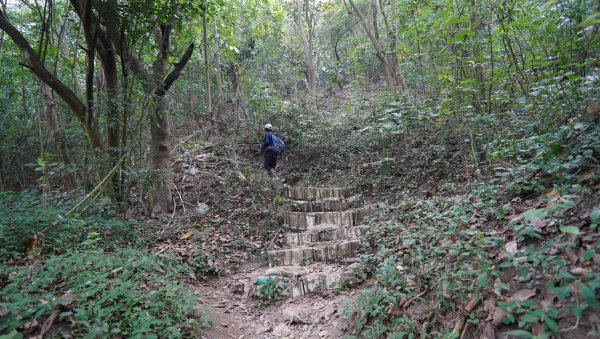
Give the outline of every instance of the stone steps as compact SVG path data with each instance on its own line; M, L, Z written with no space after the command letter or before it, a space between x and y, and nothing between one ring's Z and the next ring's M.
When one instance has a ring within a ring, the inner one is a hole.
M368 227L362 226L357 226L342 228L326 225L319 228L312 229L307 232L297 233L287 233L284 238L285 245L292 246L296 245L298 246L328 241L361 237L366 231Z
M311 229L320 224L328 224L340 226L358 226L366 217L372 213L373 209L368 207L361 208L338 212L285 212L284 219L284 223L289 227L296 230L306 230Z
M314 246L300 246L287 249L273 250L268 252L269 267L278 266L283 266L290 265L301 266L316 262L325 262L337 260L354 256L360 249L365 240L360 238L353 238L343 240L320 243Z
M328 188L306 187L288 187L287 194L287 198L294 200L311 201L322 200L332 198L348 198L350 191L346 188Z
M361 263L355 263L348 266L344 265L332 265L314 264L307 266L291 266L271 268L264 273L268 276L277 277L279 285L283 286L282 295L294 298L312 293L321 293L330 290L338 289L355 285L366 279L365 269Z
M372 206L357 207L357 197L349 197L350 189L341 188L289 187L286 198L293 200L293 211L285 212L284 223L291 230L284 235L284 243L288 248L268 251L269 269L264 273L269 277L261 276L254 280L258 290L267 281L276 281L281 287L285 296L296 297L354 285L366 279L365 268L357 262L347 265L341 262L355 260L357 252L367 244L363 237L368 227L359 225L375 210Z
M355 200L333 198L335 199L316 201L292 201L293 206L292 207L295 212L334 212L345 211L352 208L355 204Z

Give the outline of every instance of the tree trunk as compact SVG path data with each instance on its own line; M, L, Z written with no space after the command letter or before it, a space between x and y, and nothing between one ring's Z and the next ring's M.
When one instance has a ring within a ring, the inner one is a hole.
M106 141L108 152L110 167L114 167L120 159L120 125L121 119L119 105L118 105L120 96L118 91L119 87L116 54L113 43L104 35L99 38L98 51L99 56L103 73L104 83L106 92L105 95L107 101L106 122ZM112 180L114 186L116 190L116 199L118 203L123 202L123 192L119 175L113 175Z
M115 13L111 11L103 12L107 36L118 46L123 46L117 50L120 57L125 59L125 64L130 65L133 72L140 81L146 93L151 95L154 106L150 117L151 129L150 168L155 171L156 176L147 198L147 213L168 211L171 207L171 199L170 186L171 182L170 161L170 135L168 117L165 107L164 97L173 84L177 80L193 54L195 44L190 44L178 62L174 64L171 72L164 77L165 63L169 55L170 47L170 34L173 27L169 24L163 24L154 29L155 42L159 50L154 62L151 74L132 53L125 46L121 36L122 28L118 26Z
M40 81L39 81L43 102L43 116L52 138L53 146L61 162L64 167L68 166L72 162L66 140L59 127L57 122L55 108L55 102L53 97L51 88L46 84Z
M316 93L316 69L313 56L312 45L305 31L304 24L304 20L303 16L306 12L304 11L309 11L308 5L309 6L308 2L305 3L306 9L305 7L303 11L303 6L299 0L295 0L297 12L297 32L301 38L305 60L304 59L305 73L308 85L309 95L313 100ZM306 23L309 25L311 23Z
M208 136L211 140L214 136L214 116L212 106L211 84L210 81L210 70L208 60L208 50L207 27L207 23L206 10L203 10L203 19L202 23L203 33L204 60L205 70L205 83L206 105L206 112L210 119L209 123L211 127L208 130ZM204 2L206 5L206 0Z
M364 16L356 5L352 0L348 0L348 1L356 14L358 16L361 23L375 50L375 54L380 61L381 62L386 80L386 85L387 89L390 94L395 94L395 84L393 67L387 58L385 54L385 50L381 42L370 28L368 23ZM375 18L377 13L374 13L373 17Z
M170 160L170 132L168 118L164 105L164 98L155 96L153 100L155 106L150 116L151 132L150 157L150 168L155 171L151 189L147 198L150 211L150 213L155 213L168 212L171 208L171 194L170 187L171 183Z
M480 24L476 6L476 0L470 0L471 12L470 18L471 24L471 28L474 33L473 42L473 56L475 60L474 67L475 78L477 82L481 98L485 98L486 94L485 77L484 69L483 65L481 61L481 48L478 41L480 28Z
M390 41L390 49L389 53L384 53L384 57L388 58L387 62L389 65L389 71L393 76L394 82L396 86L400 86L401 90L407 90L405 78L401 70L396 49L397 49L397 36L396 32L397 30L396 26L390 23L384 7L383 2L379 0L381 5L380 8L388 34ZM373 20L374 34L377 40L381 42L377 20L378 16L377 5L377 0L372 0L371 5L372 3ZM395 0L391 0L391 9L392 19L395 20L396 4Z
M215 114L216 118L218 119L222 118L220 116L224 109L224 97L222 76L220 60L220 49L219 44L220 40L217 29L216 22L217 21L213 21L214 35L214 49L213 56L215 72L216 86L216 91Z
M189 45L186 51L178 63L174 63L174 69L164 78L164 63L167 58L168 49L168 32L171 28L162 30L162 40L163 52L157 58L154 64L154 83L159 85L153 94L154 111L150 118L151 130L150 168L155 171L155 178L148 196L148 202L150 213L159 212L167 212L172 208L171 203L171 192L170 188L172 177L170 166L170 131L168 117L165 107L165 101L164 97L174 82L180 76L181 72L193 54L194 44Z

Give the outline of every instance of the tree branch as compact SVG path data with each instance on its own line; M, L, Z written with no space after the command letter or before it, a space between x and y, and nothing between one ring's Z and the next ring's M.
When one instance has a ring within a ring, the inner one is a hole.
M0 10L0 27L13 41L18 47L25 62L26 67L32 71L38 78L54 90L67 104L81 123L85 123L85 114L86 108L84 104L72 90L49 72L39 59L27 39L10 23L6 14L3 10Z
M181 58L180 61L174 64L174 69L167 75L163 81L162 85L155 91L155 96L163 97L180 75L182 70L186 65L192 56L195 45L193 43L188 46L186 51Z

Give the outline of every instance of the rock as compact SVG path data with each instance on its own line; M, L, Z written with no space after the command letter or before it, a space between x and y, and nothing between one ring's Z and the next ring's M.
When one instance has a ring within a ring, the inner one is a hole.
M274 328L272 334L279 337L286 335L290 333L290 329L289 328L285 323L281 323Z
M328 335L328 331L324 330L319 332L318 331L318 335L321 337L326 337Z
M244 282L240 281L237 281L232 284L232 290L234 294L243 295L246 289L245 290L245 286Z
M254 332L259 335L267 332L271 330L271 327L267 325L266 325L258 328L258 329Z
M295 309L292 307L288 307L283 310L281 314L281 320L288 323L289 324L310 324L310 322L305 320L299 315L299 311Z

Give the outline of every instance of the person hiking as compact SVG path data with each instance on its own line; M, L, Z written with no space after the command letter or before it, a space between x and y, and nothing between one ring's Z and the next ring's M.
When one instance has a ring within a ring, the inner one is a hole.
M273 134L273 128L271 124L267 123L264 127L264 131L263 140L261 148L264 152L264 167L268 174L268 175L272 177L276 175L275 170L276 165L278 156L284 154L285 148L283 141Z

